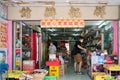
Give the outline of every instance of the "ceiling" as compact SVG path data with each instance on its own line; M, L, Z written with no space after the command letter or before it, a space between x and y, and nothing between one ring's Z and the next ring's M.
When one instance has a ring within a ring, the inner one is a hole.
M84 6L92 6L96 5L97 6L102 4L105 5L120 5L120 0L0 0L0 2L6 4L8 6L46 6L50 5L61 6L66 6L73 5L76 6L74 5L78 6L76 5L81 6L79 5Z
M89 35L90 34L93 32L89 30L98 30L98 26L102 24L104 22L102 21L85 21L85 27L83 28L42 28L42 31L46 33L50 36L52 40L57 40L57 41L61 40L59 41L63 40L67 40L65 41L69 40L73 40L71 39L81 36L83 36L84 32L89 31L90 31Z

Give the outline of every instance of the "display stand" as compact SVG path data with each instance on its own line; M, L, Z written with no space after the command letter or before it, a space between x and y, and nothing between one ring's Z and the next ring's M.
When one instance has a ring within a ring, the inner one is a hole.
M97 71L97 73L101 73L105 70L102 69L102 67L104 63L104 56L102 56L92 55L91 59L91 63L90 72L91 70L90 75L92 79L95 72L95 75ZM103 70L103 71L102 72L102 70Z
M57 76L58 80L60 79L60 61L47 61L46 64L46 66L49 66L49 75L52 76Z

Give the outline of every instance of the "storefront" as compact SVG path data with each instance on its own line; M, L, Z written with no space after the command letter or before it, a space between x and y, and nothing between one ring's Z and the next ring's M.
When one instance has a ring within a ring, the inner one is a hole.
M14 69L21 70L32 69L36 69L40 67L39 64L40 66L40 50L39 52L40 44L40 36L41 38L40 34L41 35L38 29L39 29L39 27L36 29L35 29L28 25L22 22L20 22L14 21L13 24L14 24L13 26L13 30L14 38L13 36L14 44L13 42L14 46L13 45L14 51L13 49L14 53ZM28 64L30 65L28 66L25 65L29 63L30 63L32 64Z
M101 17L93 15L94 9L94 7L80 7L81 9L82 17L81 15L80 21L78 18L77 21L69 16L68 14L69 12L69 7L64 7L64 10L63 7L56 7L56 8L58 12L59 13L55 16L54 20L52 17L47 18L45 17L43 11L44 13L45 8L39 7L30 7L31 10L32 8L33 13L39 14L37 17L36 15L31 13L31 17L28 19L29 18L24 18L20 16L19 9L20 11L21 7L18 8L14 7L9 7L9 14L8 18L14 20L41 20L41 24L40 22L41 28L72 28L74 27L72 26L76 26L73 28L80 28L84 26L86 24L84 24L84 20L98 20L102 20L103 22L108 20L112 20L111 21L110 25L107 25L108 26L107 28L109 29L103 28L99 28L104 30L96 31L95 30L95 34L92 34L88 36L87 35L86 42L92 43L90 42L96 42L97 45L101 45L100 46L103 52L104 48L105 50L106 48L109 53L109 54L114 55L119 55L118 44L118 20L119 16L118 15L119 7L117 6L112 6L114 7L107 6L106 11L106 15L105 13L104 17ZM43 37L40 39L43 40L42 47L44 48L43 51L41 49L41 52L44 52L40 55L43 55L43 58L45 58L47 53L46 52L47 48L46 47L48 46L44 39L42 39ZM95 57L93 61L97 60L95 61L97 62L92 64L104 64L104 61L103 63L104 58L102 57L98 58L98 56L97 55L95 60ZM95 46L88 45L90 50L95 50ZM45 37L46 39L49 38L48 34L45 34ZM35 33L33 33L34 41L36 43L35 37ZM35 55L34 57L32 54L32 59L36 59L36 54ZM13 14L13 10L16 11L16 15ZM86 31L85 34L89 34L88 31ZM105 65L104 68L107 68L105 67L109 65ZM63 15L62 11L63 12L66 11ZM35 12L36 10L38 11L37 13ZM81 20L81 19L85 19L83 20ZM33 48L34 53L35 52ZM118 56L117 59L119 59ZM90 67L93 68L93 66ZM108 69L105 70L108 71ZM95 35L97 36L92 36ZM19 58L21 59L20 56ZM42 10L43 12L41 12ZM119 62L118 60L117 62ZM112 63L114 63L113 61ZM91 72L93 72L92 70ZM106 71L105 73L107 73ZM109 27L110 26L110 29ZM109 31L110 30L112 31ZM112 32L114 33L111 33ZM15 53L16 55L16 52Z

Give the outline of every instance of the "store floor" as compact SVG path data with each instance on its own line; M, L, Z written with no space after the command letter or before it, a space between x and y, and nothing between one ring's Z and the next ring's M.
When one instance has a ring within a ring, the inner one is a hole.
M61 77L60 80L91 80L91 78L90 78L86 69L82 69L82 72L84 72L84 75L76 74L75 75L73 65L70 65L67 70L64 76Z

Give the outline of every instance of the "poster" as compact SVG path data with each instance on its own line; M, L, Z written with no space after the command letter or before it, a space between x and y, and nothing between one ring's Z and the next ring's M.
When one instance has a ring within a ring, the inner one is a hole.
M0 48L7 48L7 41L8 35L7 30L8 32L7 28L8 24L7 21L6 21L2 19L0 19Z
M0 49L0 64L4 64L7 63L7 49Z
M7 44L8 38L8 31L7 26L8 28L8 22L5 20L1 18L0 19L0 63L7 63L7 55L8 43Z

